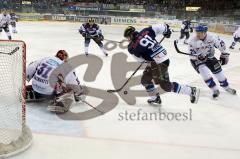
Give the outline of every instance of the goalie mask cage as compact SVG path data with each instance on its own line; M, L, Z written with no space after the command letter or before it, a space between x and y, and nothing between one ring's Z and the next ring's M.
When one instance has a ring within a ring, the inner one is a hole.
M30 130L26 124L26 105L25 100L26 92L25 94L26 64L26 44L22 41L10 41L0 40L0 122L0 158L3 158L11 156L21 152L28 148L30 146L32 139L32 135Z

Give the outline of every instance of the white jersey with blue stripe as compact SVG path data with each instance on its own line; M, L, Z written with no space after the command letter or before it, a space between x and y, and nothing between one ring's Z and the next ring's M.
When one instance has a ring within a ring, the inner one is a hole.
M35 61L29 64L26 71L27 79L28 81L32 80L32 88L37 92L46 95L51 95L54 93L55 89L56 88L51 87L49 82L51 73L61 65L64 63L63 61L56 57L48 57L43 59ZM72 72L68 73L64 80L64 84L80 85L80 83L74 71L70 71Z
M216 35L211 33L207 33L205 38L202 40L198 39L196 35L192 37L189 41L189 53L193 55L194 56L190 56L191 59L196 60L198 59L197 56L202 55L206 56L209 58L215 57L214 56L215 52L215 48L219 49L220 52L224 54L225 53L227 52L225 43L220 37Z

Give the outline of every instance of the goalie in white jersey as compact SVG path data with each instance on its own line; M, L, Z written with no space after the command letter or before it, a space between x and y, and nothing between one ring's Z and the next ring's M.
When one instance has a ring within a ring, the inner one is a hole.
M2 13L0 15L0 33L4 30L8 37L8 40L11 40L12 39L11 34L9 28L9 27L11 20L11 16L7 13L6 9L2 9Z
M27 86L27 90L26 101L33 101L50 100L54 100L53 104L48 107L49 110L55 112L59 113L63 113L68 111L73 101L73 94L75 101L80 101L81 97L85 93L74 71L67 74L65 78L59 73L56 78L58 80L54 83L54 87L50 85L50 77L51 73L59 67L65 62L66 62L68 58L68 53L64 50L59 50L55 57L49 57L38 60L31 63L29 65L27 68L27 81L32 80L32 85Z
M213 79L212 74L217 78L219 82L221 87L226 91L232 94L236 94L236 90L231 88L230 87L227 79L222 70L221 65L225 65L228 63L229 57L229 53L227 53L226 48L224 41L217 36L213 34L207 33L208 29L206 25L200 25L196 27L196 35L191 38L189 42L189 51L192 56L190 56L190 60L192 65L197 72L201 75L205 82L208 86L213 92L213 98L215 98L219 96L220 92L214 80ZM214 55L215 51L215 50L216 47L221 52L220 59L219 61Z
M238 41L240 44L240 26L233 34L234 41L232 43L230 47L230 49L234 49L234 47ZM240 48L239 49L240 51Z

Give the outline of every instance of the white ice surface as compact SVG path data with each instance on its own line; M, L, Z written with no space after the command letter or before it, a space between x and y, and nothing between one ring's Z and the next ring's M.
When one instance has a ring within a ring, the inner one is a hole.
M171 60L170 71L171 80L200 87L201 91L199 102L197 105L190 104L188 97L168 93L161 95L163 102L162 111L167 112L188 112L190 108L192 111L192 121L119 121L119 113L126 111L135 112L140 109L145 112L157 112L158 108L147 105L146 102L147 98L137 98L137 105L130 106L120 99L117 107L113 110L103 116L89 120L83 121L64 121L57 116L48 112L44 104L29 104L27 108L27 122L34 134L33 144L29 150L17 156L11 157L15 159L77 159L81 158L88 159L117 159L128 158L141 159L145 158L185 159L240 159L240 95L233 96L228 94L221 90L221 97L217 100L212 100L210 91L200 77L193 69L190 64L188 57L176 53L173 44L173 40L179 38L179 32L174 32L171 39L165 39L162 44L167 50ZM42 57L54 55L58 49L65 49L70 53L70 57L84 53L84 47L83 38L79 35L77 30L81 24L75 23L43 22L20 22L17 29L19 33L13 35L13 39L20 39L25 41L27 45L27 63ZM112 54L117 51L109 52L110 57L104 57L100 50L94 42L92 41L89 53L93 53L103 59L104 63L103 67L94 82L87 82L83 81L83 77L86 67L84 66L77 68L77 73L82 83L84 83L89 86L101 89L113 88L110 75L110 66L112 58ZM223 68L232 87L240 91L240 52L237 46L231 55L230 63ZM122 40L124 26L101 26L106 39ZM226 35L221 35L229 46L233 37ZM88 106L75 104L73 109L87 109ZM90 97L89 100L92 104L100 102ZM180 44L181 50L186 50L186 46ZM1 38L6 38L2 32ZM128 61L134 61L130 56Z

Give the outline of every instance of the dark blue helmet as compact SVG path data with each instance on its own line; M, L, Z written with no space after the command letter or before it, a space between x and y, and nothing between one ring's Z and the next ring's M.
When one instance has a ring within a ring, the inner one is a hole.
M128 26L124 31L124 37L127 38L131 37L132 35L135 31L136 30L135 27L131 26Z
M207 32L208 31L208 27L205 25L199 25L195 28L196 32Z

